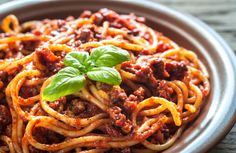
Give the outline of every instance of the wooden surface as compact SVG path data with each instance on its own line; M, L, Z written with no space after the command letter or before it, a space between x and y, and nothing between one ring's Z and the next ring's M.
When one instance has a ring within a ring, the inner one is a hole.
M236 54L236 0L151 0L160 3L180 11L183 12L189 13L195 16L203 21L218 32L226 41L231 47L234 51ZM236 125L235 125L228 135L217 145L208 153L236 153ZM8 0L0 0L0 4L2 2L10 1Z
M236 0L151 0L160 3L185 13L189 13L205 22L206 23L220 34L230 46L234 51L236 55ZM236 153L236 123L233 128L229 133L219 144L212 148L212 150L208 152L211 153Z

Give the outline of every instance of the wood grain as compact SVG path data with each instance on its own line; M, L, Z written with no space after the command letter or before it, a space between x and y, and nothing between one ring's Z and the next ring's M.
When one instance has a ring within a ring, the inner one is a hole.
M193 15L206 23L220 34L231 47L234 51L236 55L236 0L151 0L160 3L185 13L189 13ZM219 144L212 148L212 150L208 153L236 153L236 124L231 131L229 133Z
M227 42L233 49L236 54L236 0L194 0L196 1L190 0L153 0L155 1L173 8L177 9L178 11L190 13L200 19L206 23L220 34Z
M160 3L175 9L181 12L188 13L192 14L206 23L220 34L232 48L236 55L236 0L151 0ZM212 148L212 150L208 153L236 153L236 124L231 131L229 133L219 144ZM0 0L0 3L6 2L11 0Z

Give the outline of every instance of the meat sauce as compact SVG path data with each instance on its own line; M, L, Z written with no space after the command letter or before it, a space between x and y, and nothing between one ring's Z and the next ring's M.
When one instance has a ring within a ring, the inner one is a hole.
M187 67L185 63L181 62L167 62L157 57L155 59L146 61L144 64L128 62L123 62L121 65L121 69L134 74L137 78L136 82L138 86L136 90L129 91L124 88L113 87L106 84L101 83L100 88L108 93L110 99L108 103L109 107L107 111L112 123L106 124L99 129L102 133L107 134L113 137L119 137L130 134L135 128L131 121L131 115L139 103L145 99L150 97L150 95L155 96L162 97L173 102L177 103L176 94L173 89L168 86L166 82L172 80L183 80L187 73ZM60 113L75 118L84 118L91 117L102 112L102 110L92 103L73 96L65 96L52 103L48 103L50 107ZM5 103L1 102L6 98L1 97L2 92L6 88L1 83L2 82L9 82L18 73L22 70L22 66L20 64L19 67L9 72L0 71L0 129L0 134L4 133L10 137L11 123L11 115L9 110ZM41 66L35 64L36 68L43 71L43 75L47 76L51 76L57 73L64 66L62 61L63 57L56 56L53 52L48 49L42 48L38 48L35 52L35 56L38 60ZM103 9L93 15L94 24L101 26L105 21L109 21L111 23L110 27L129 29L128 34L134 36L138 35L140 31L133 25L125 20L120 18L119 15L112 11L105 9ZM70 46L78 47L80 44L88 42L92 40L99 40L103 37L92 27L87 27L74 32L75 42L69 42ZM62 142L65 138L61 135L45 128L34 128L33 135L35 139L41 143L49 144ZM159 126L161 130L164 134L158 133L154 133L155 129L148 129L146 134L138 137L138 139L143 139L147 138L153 143L164 143L164 139L167 138L175 132L175 130L171 131L160 123L155 127ZM21 43L21 49L22 55L27 55L35 50L35 48L41 43L37 40L32 41L25 41ZM37 86L23 86L20 91L20 97L27 98L39 94L39 90ZM49 20L44 20L44 23L50 23L50 26L60 30L58 31L64 31L63 26L65 21L59 20L51 23ZM169 44L159 41L157 52L163 52L171 48ZM130 153L132 152L131 148L125 148L121 149L112 149L106 152L109 153ZM79 16L82 18L86 18L91 17L92 13L89 11L85 11ZM29 151L33 153L45 153L45 151L38 150L32 146L29 146ZM14 52L8 55L0 51L0 59L4 59L8 56L16 56ZM143 23L145 19L134 16L135 20ZM48 114L40 109L36 115L46 115ZM36 29L31 32L37 35L41 35L40 30ZM58 33L55 31L50 34L55 37ZM13 50L17 50L13 44L9 44ZM0 34L0 39L8 36ZM69 17L65 20L73 20L73 17ZM145 39L149 39L149 35L145 35ZM147 93L146 88L148 88L151 93ZM152 134L153 134L149 139L148 137Z

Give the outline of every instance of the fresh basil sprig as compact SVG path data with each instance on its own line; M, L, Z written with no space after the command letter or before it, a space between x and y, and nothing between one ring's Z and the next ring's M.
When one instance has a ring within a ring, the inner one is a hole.
M87 76L91 80L101 82L112 85L118 85L122 82L119 72L113 67L121 63L130 59L130 55L127 51L112 45L107 45L99 47L93 49L90 55L86 52L82 52L74 51L69 53L65 56L64 61L65 68L61 69L55 76L50 83L45 89L42 96L43 100L50 101L54 101L60 98L60 97L72 94L80 90L84 87Z
M116 69L108 67L95 67L93 68L89 71L87 73L87 77L92 80L96 81L101 82L112 85L119 85L121 82L122 81L119 73Z
M107 46L103 46L96 48L93 49L90 56L91 58L91 59L96 66L102 66L111 67L121 63L125 61L129 60L130 57L128 52L127 51L122 49L115 46L109 45L105 45Z
M82 76L80 72L78 69L71 67L65 67L58 72L49 85L47 86L43 92L43 99L45 100L52 101L56 100L61 97L64 96L74 93L79 90L82 89L85 83L85 78L83 74Z

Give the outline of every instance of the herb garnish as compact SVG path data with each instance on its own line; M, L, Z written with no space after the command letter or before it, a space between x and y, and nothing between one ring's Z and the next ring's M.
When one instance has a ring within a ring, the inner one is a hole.
M118 85L122 82L119 72L113 67L125 61L129 60L130 56L127 51L112 45L107 45L99 47L93 49L90 55L86 52L82 52L74 51L69 53L65 56L64 61L65 68L61 69L55 76L50 83L45 89L42 96L43 100L54 101L60 98L60 97L72 94L80 90L84 87L86 79L86 75L90 79L96 81L101 82L112 85Z

